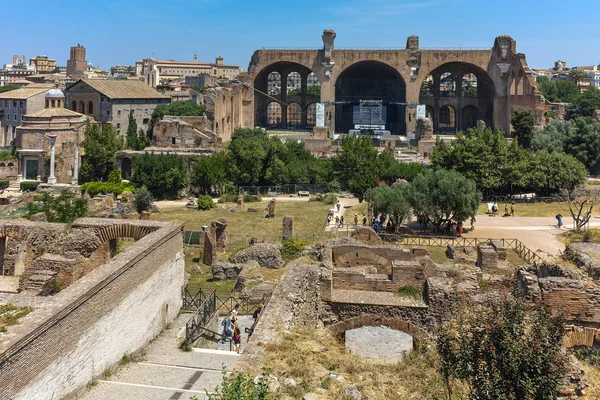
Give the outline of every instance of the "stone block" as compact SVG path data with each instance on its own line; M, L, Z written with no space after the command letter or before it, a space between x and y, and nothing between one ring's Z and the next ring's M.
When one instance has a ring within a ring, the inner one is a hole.
M480 269L484 270L489 269L493 269L497 268L498 262L498 255L496 251L492 246L488 245L483 245L478 248L478 252L477 265Z
M420 262L416 261L392 261L392 282L402 285L414 285L420 283L426 279L423 273L423 268Z
M419 257L428 256L429 254L428 250L423 246L415 246L410 249L410 250L414 258L415 257Z
M490 245L494 248L498 255L498 259L504 261L506 260L506 249L502 241L500 240L492 240Z
M283 230L282 235L284 240L293 238L293 217L289 216L285 216L283 219Z
M328 131L327 127L320 127L316 126L314 127L313 128L313 137L317 139L327 139L328 137Z
M352 233L351 237L365 244L372 245L382 245L383 243L381 239L374 230L370 227L365 227L361 226L356 228L354 232Z
M421 156L425 158L429 158L435 146L436 141L434 140L420 140L418 143L418 152Z

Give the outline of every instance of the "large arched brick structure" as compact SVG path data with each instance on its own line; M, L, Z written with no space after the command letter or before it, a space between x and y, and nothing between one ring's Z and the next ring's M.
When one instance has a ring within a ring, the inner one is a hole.
M512 107L525 108L535 110L540 97L535 81L526 63L524 54L516 52L516 42L509 36L500 36L496 38L492 48L483 50L453 49L426 50L419 48L418 37L413 36L408 38L406 48L394 50L362 50L342 49L338 50L334 49L335 32L326 29L323 35L323 48L319 50L278 50L265 49L257 50L253 55L249 66L247 79L250 86L245 94L243 104L243 123L245 127L261 126L266 101L263 94L254 91L253 87L259 90L264 86L263 81L271 71L283 72L281 77L295 69L300 69L299 73L307 75L310 71L315 73L321 84L320 102L336 102L336 83L344 71L355 64L366 61L372 61L382 63L394 69L405 83L405 92L402 97L408 102L419 103L421 86L428 76L445 65L456 66L469 66L494 88L489 103L485 105L481 119L487 119L491 126L503 128L506 132L510 132L510 116ZM467 101L455 110L460 127L470 125L475 115L473 108L463 109L468 106L482 107ZM414 131L416 127L415 109L405 107L402 122L405 126L401 131ZM335 107L326 107L326 125L335 130ZM468 123L460 123L463 116L468 119ZM511 94L511 86L516 89ZM428 106L435 108L434 102Z
M425 330L411 322L402 319L385 317L374 315L365 314L360 316L342 321L331 325L327 328L333 336L340 340L344 340L346 331L363 327L370 326L376 327L379 326L385 326L395 330L399 330L412 336L416 345L418 345L431 339L431 335Z

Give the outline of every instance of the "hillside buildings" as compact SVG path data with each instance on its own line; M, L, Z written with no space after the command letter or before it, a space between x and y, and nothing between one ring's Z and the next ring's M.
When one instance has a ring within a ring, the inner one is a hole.
M157 60L153 58L147 58L136 62L136 75L143 78L144 83L153 87L157 87L161 82L176 79L184 79L187 77L192 77L206 74L207 75L229 79L235 78L240 72L239 66L224 64L224 57L217 57L214 63L197 61L197 56L194 56L194 62L167 60Z
M50 59L45 55L40 55L30 59L30 65L34 66L35 70L38 74L41 73L50 73L56 70L56 59Z
M73 111L93 117L96 121L103 123L111 123L119 133L124 135L127 129L129 114L133 111L133 117L141 129L147 130L153 110L160 104L168 104L172 101L169 96L164 95L140 81L134 80L112 80L90 79L88 80L80 80L68 86L65 91L66 97L66 107Z
M31 114L45 109L45 95L52 86L46 85L34 85L34 87L26 87L0 94L0 147L7 147L12 146L17 134L17 127L21 124L23 119L26 114Z

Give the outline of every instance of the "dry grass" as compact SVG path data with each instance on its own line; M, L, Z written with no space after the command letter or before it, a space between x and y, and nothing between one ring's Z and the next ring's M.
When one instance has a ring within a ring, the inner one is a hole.
M600 400L600 369L597 367L583 361L579 361L585 373L585 378L588 385L589 385L585 392L585 395L580 399L585 400Z
M228 219L227 233L240 233L258 235L275 235L280 236L282 232L282 222L284 216L293 216L295 233L320 233L324 231L323 227L330 207L320 202L280 201L276 203L276 218L270 219L265 219L263 211L267 205L266 201L254 203L246 203L244 211L232 212L236 207L235 203L218 204L216 209L205 211L201 211L179 207L175 208L166 208L160 213L152 214L152 219L163 221L178 221L185 224L185 229L200 231L203 225L210 226L211 222L222 217ZM246 212L249 207L258 209L257 213Z
M600 243L600 229L596 228L593 228L580 231L576 231L570 230L563 233L558 236L559 241L560 241L567 246L572 243L577 242L581 242L585 241L583 236L586 235L588 242L596 243Z
M558 212L564 216L570 216L569 205L565 202L547 203L543 203L514 203L515 212L515 216L520 217L554 217ZM486 214L488 211L487 203L482 203L478 210L478 214ZM505 203L498 203L498 214L499 216L504 214L504 207ZM508 204L509 208L510 211L510 204Z
M9 303L4 305L0 305L0 333L4 333L7 332L7 327L18 324L18 320L33 311L33 308L29 307L18 307Z
M338 342L323 329L314 329L306 327L296 327L289 333L281 334L278 342L265 346L266 364L272 375L276 376L282 384L275 398L280 399L298 399L311 392L320 392L323 399L345 399L344 388L354 384L362 392L363 398L376 399L446 399L444 383L436 371L437 359L436 353L426 350L411 353L405 360L395 365L378 364L348 353L343 344ZM291 378L298 384L294 387L283 384L284 378ZM461 399L467 398L458 394L452 398Z

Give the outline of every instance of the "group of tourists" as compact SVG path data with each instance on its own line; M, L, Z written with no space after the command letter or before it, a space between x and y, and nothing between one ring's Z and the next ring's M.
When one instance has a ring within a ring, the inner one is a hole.
M242 339L241 331L238 320L238 309L240 306L240 304L236 304L234 308L230 314L223 320L221 324L223 328L221 336L222 338L218 343L223 344L230 340L231 340L233 344L232 350L239 353L241 349L241 337ZM264 306L261 303L254 312L252 317L256 321L260 315Z

